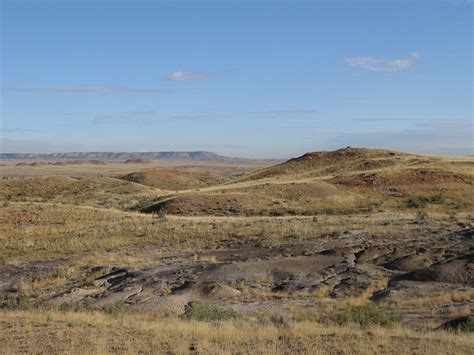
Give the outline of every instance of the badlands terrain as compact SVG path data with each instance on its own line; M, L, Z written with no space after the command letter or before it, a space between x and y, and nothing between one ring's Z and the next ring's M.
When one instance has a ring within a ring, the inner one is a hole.
M56 160L52 157L24 157L20 160L5 159L0 167L0 351L10 353L260 353L264 352L347 353L473 353L474 248L473 237L474 157L424 156L385 150L348 147L330 152L312 152L285 162L226 159L163 159L151 156L121 157L122 161L93 157Z

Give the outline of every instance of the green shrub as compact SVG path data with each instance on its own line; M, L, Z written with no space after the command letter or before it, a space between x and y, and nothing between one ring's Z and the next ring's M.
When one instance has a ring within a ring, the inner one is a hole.
M397 318L382 308L373 303L366 303L368 304L357 306L348 305L341 316L340 315L339 322L341 324L354 323L363 326L373 325L377 325L388 326L397 321Z
M407 207L412 208L421 208L425 207L429 204L439 204L443 202L444 198L443 194L440 192L427 196L411 196L407 199L406 203Z
M474 332L474 316L468 316L466 322L460 325L459 330L465 332Z
M123 301L119 301L113 304L105 305L102 309L105 313L113 317L113 318L117 318L122 315L125 311L125 305Z
M294 322L293 318L291 314L279 312L280 313L272 314L270 317L270 322L276 326L283 327L289 326L290 324Z
M185 306L185 310L184 317L191 319L202 321L218 321L231 319L236 317L236 313L231 309L224 308L209 304L199 301L192 301Z
M63 313L72 312L77 310L77 307L75 305L68 303L62 303L58 306L58 310Z
M437 193L427 197L428 201L428 203L439 204L437 203L442 203L444 200L444 195L443 197L442 193Z
M162 208L157 211L153 212L153 217L155 217L159 219L165 219L166 217L166 210L163 208Z
M427 201L421 196L413 196L408 198L406 203L407 207L412 208L423 208L427 206Z

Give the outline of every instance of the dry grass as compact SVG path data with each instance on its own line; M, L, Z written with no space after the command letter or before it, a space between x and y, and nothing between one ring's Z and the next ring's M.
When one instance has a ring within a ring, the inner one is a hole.
M345 306L365 304L375 292L386 286L391 271L385 270L383 276L375 276L359 290L337 299L330 294L335 289L322 283L319 288L279 292L272 292L273 279L270 273L261 280L262 287L234 285L239 292L229 297L228 304L243 310L239 319L218 323L207 323L175 318L159 318L157 312L127 311L115 318L98 311L60 312L53 310L45 303L37 310L29 308L43 297L95 278L84 272L96 265L117 266L140 270L148 267L184 263L219 264L222 260L219 251L266 248L289 244L302 244L313 252L340 247L360 246L370 252L370 245L396 245L421 245L425 243L445 243L450 234L472 223L472 158L451 158L419 156L375 150L347 150L332 154L312 154L222 185L172 192L97 174L117 176L135 170L168 166L172 163L49 166L1 167L2 175L66 175L58 176L7 179L0 182L0 195L5 200L0 209L0 261L6 269L26 270L24 278L18 285L18 300L25 304L8 304L14 309L0 313L0 343L5 353L148 353L163 352L186 353L194 350L203 353L411 353L469 353L474 346L473 339L469 335L417 330L400 324L392 328L337 326L332 323ZM471 313L472 288L452 286L446 293L440 288L425 294L423 287L417 290L419 297L400 297L379 301L385 306L403 314L410 314L436 312L447 318ZM205 170L229 176L256 169L264 163L228 163L180 162L178 167L184 176L199 175ZM158 216L129 211L131 207L146 206L161 199L169 199L172 213ZM48 271L35 276L27 273L38 265ZM423 207L409 206L408 199L424 202ZM429 197L441 193L440 198Z
M138 183L144 185L158 188L164 190L176 191L207 187L221 184L229 180L225 177L207 172L195 172L181 171L174 169L149 169L141 171L137 171L120 177L121 179Z
M347 216L325 215L315 217L187 217L167 216L163 218L115 210L55 204L31 203L11 203L8 207L0 208L0 219L2 248L0 255L4 263L17 264L28 261L64 258L82 259L86 262L99 264L111 259L119 260L126 264L135 258L138 264L145 265L149 262L156 262L156 255L164 256L179 252L189 252L193 254L200 251L241 246L269 245L287 242L306 242L325 241L348 230L361 230L368 234L381 236L398 235L402 238L421 228L433 228L445 224L452 227L451 217L445 214L430 214L430 226L413 224L416 218L416 212L411 212ZM461 221L467 218L467 214L459 213L456 218ZM150 260L146 256L155 256Z
M230 176L238 176L274 164L272 161L248 161L244 162L240 161L232 162L200 161L158 160L148 163L134 164L130 164L119 162L109 162L105 165L86 164L76 165L62 165L58 166L50 165L24 166L15 166L17 161L1 161L0 172L0 176L10 177L29 176L96 176L100 175L107 176L113 176L121 174L126 174L135 171L154 168L178 168L183 171L196 172L211 172L219 175Z
M114 353L130 354L139 352L152 353L159 352L188 353L193 350L202 353L353 353L361 354L390 353L406 354L419 353L456 354L469 354L474 346L474 339L468 334L457 334L439 331L415 331L405 327L388 328L326 325L313 322L293 322L283 325L246 320L236 320L213 323L193 321L174 318L150 319L145 316L132 316L126 315L116 318L95 312L52 312L32 311L26 312L12 311L2 313L0 319L1 328L9 331L0 333L0 342L5 353L27 352L32 353L71 353L76 354L97 353L101 354Z

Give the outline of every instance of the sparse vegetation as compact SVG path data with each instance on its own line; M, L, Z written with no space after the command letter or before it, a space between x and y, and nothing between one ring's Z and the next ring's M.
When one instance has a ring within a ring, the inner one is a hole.
M190 319L201 321L222 321L232 319L236 317L236 313L232 309L226 308L221 307L213 305L200 301L192 301L187 304L185 308L184 317Z
M68 329L69 335L82 337L85 352L126 352L187 351L227 353L237 348L243 352L343 352L349 347L356 352L438 350L441 342L446 349L460 339L456 353L472 348L472 341L461 332L426 333L426 328L435 329L447 319L468 315L473 292L468 280L465 252L472 222L471 209L472 175L463 163L449 165L427 158L424 163L412 166L413 156L352 148L332 154L319 153L249 175L217 184L169 191L116 178L140 169L141 164L117 164L97 165L94 177L86 164L55 167L69 172L63 176L14 177L0 181L0 197L6 201L0 212L0 282L2 327L12 327L15 337L0 336L0 342L9 344L6 349L16 349L19 340L26 345L39 343L42 352L67 352L74 339L53 349L50 342L42 340ZM212 167L229 175L238 168L229 166ZM71 176L70 171L84 169L87 176ZM31 327L45 331L42 336L28 331ZM46 173L51 167L42 165L33 168ZM176 174L188 178L197 176L195 166L192 174ZM20 166L22 173L31 167Z
M466 322L461 325L460 327L460 331L469 332L471 333L474 332L474 316L468 316Z
M385 326L389 326L396 322L397 318L391 314L386 310L378 306L374 303L367 303L367 304L356 306L348 305L339 319L340 324L344 324L353 323L362 326L378 325Z
M444 201L442 193L438 193L427 196L412 196L407 199L407 207L412 208L423 208L427 206L429 204L439 204L443 202Z
M109 315L114 318L117 318L123 315L125 311L125 305L123 301L119 301L112 304L110 304L106 305L102 308L105 314Z

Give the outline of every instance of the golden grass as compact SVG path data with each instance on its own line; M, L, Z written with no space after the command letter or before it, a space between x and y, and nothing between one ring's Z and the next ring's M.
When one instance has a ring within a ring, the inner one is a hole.
M109 162L105 165L66 165L58 166L50 165L28 166L15 166L17 161L2 161L1 163L6 165L0 166L0 176L12 177L23 176L91 176L96 176L100 175L107 176L111 176L129 173L133 171L155 168L178 168L181 170L193 172L203 172L208 171L217 174L228 176L244 174L273 164L271 161L240 161L232 162L200 161L166 160L157 160L149 163L133 164L128 164L121 162Z
M158 218L148 215L124 212L117 210L54 204L32 203L11 203L9 207L0 208L0 242L2 246L0 256L4 263L15 264L36 260L71 258L89 263L101 263L111 259L127 264L135 262L143 266L150 262L156 263L156 257L179 252L189 252L193 254L204 250L234 247L238 245L268 245L287 242L313 242L327 239L349 230L361 230L368 234L383 236L391 235L403 237L420 228L433 228L446 224L453 226L450 216L444 213L429 214L430 224L426 226L411 223L416 219L416 212L384 213L342 216L324 215L313 217L185 217L169 216ZM466 213L459 213L456 218L459 222L469 217Z
M241 319L216 323L209 323L173 318L151 319L145 316L127 315L115 318L96 312L71 312L63 313L52 311L9 311L0 313L0 341L2 352L9 353L25 352L32 353L66 353L75 354L98 353L102 354L115 353L123 354L172 352L180 354L195 351L202 353L322 353L347 353L364 354L387 353L410 354L414 353L461 354L469 354L474 346L474 338L468 334L457 334L441 331L416 331L404 326L396 326L392 328L345 326L338 326L305 321L293 322L283 325Z
M161 217L123 211L129 207L173 196L168 192L107 177L76 179L69 175L89 176L122 174L145 168L172 166L173 162L156 162L149 164L126 164L17 167L0 167L1 175L66 175L61 177L4 180L2 196L15 195L0 206L0 264L28 267L28 263L62 260L53 271L19 285L19 297L34 297L54 293L85 277L82 273L93 265L113 265L141 269L166 263L220 263L219 258L208 251L272 246L288 243L306 243L323 248L326 242L331 249L336 241L361 243L358 232L362 232L366 241L377 238L409 243L419 236L426 237L443 230L442 236L472 222L472 183L440 183L409 184L395 194L383 188L328 184L327 180L341 173L352 176L364 171L382 173L390 179L404 169L430 168L472 177L473 158L413 156L383 151L358 151L362 158L334 160L334 156L308 171L308 161L296 162L294 171L282 165L224 185L181 191L175 195L191 201L183 216L171 215ZM291 292L276 292L241 285L239 293L229 299L229 304L274 301L298 321L279 326L267 319L274 309L256 308L249 313L256 317L216 323L205 323L175 318L159 318L154 312L126 314L117 318L93 311L62 313L52 310L4 311L0 312L0 352L57 353L187 353L193 350L203 353L402 353L469 353L474 346L472 337L464 334L415 330L400 324L392 328L337 326L329 323L348 304L364 304L374 292L386 286L387 279L375 279L363 290L343 299L330 298L331 287ZM389 300L384 304L397 310L443 312L447 318L470 313L469 301L473 298L472 288L430 294L418 298ZM227 163L179 162L179 169L192 172L208 170L228 176L255 169L265 163ZM422 209L406 207L406 199L412 195L422 195L436 192L444 187L442 203L429 205ZM217 208L209 213L226 213L230 206L237 211L233 216L189 216L188 211L200 213L210 207L205 201L212 195ZM263 216L270 212L282 212L283 216ZM269 277L261 282L269 287L273 280ZM317 216L301 216L306 213L317 213Z

